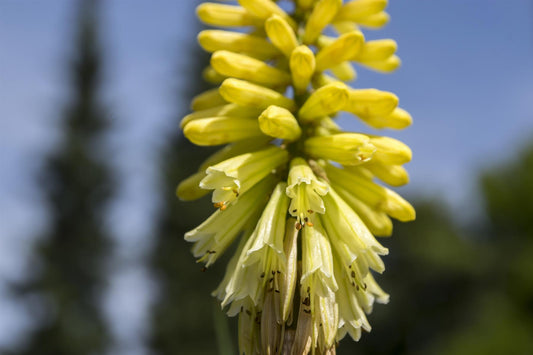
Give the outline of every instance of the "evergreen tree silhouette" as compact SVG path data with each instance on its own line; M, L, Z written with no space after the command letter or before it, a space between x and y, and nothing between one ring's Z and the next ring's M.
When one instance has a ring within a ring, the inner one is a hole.
M110 172L102 158L102 136L108 124L98 98L101 74L97 28L97 0L84 0L79 3L78 27L75 39L74 57L70 67L70 101L65 109L62 121L62 140L57 150L47 158L40 178L40 184L47 198L51 221L49 228L35 246L35 258L37 262L33 275L17 287L21 295L39 302L41 313L35 320L36 324L20 349L14 353L22 355L88 355L104 353L109 341L108 331L100 309L100 299L105 283L104 263L112 245L103 225L106 204L111 195L112 181Z
M195 172L200 162L215 151L195 146L185 139L179 129L179 121L189 110L188 105L193 96L208 88L207 84L200 79L202 70L209 62L209 55L201 50L195 42L187 51L187 59L183 66L187 68L187 72L179 76L188 85L186 91L179 93L177 100L182 106L178 108L179 114L175 119L176 130L171 132L160 163L161 173L160 189L162 196L162 208L156 224L156 244L150 262L151 268L159 286L152 313L152 320L149 346L155 354L165 355L188 354L216 354L217 350L214 341L216 337L214 326L213 313L218 305L209 294L222 279L222 269L216 265L205 272L201 272L203 265L196 263L190 251L192 244L186 242L182 236L204 220L214 209L210 201L210 195L194 202L182 202L176 196L176 188L179 182ZM216 264L224 265L224 261Z

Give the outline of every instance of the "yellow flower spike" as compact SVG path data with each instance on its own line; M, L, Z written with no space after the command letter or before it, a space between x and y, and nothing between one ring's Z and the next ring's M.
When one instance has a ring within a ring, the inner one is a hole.
M371 62L374 61L381 61L385 60L391 56L396 52L397 48L397 44L394 40L390 39L383 39L370 41L365 42L360 52L353 58L354 60L367 61Z
M261 19L265 20L274 15L279 15L287 21L291 27L296 28L297 26L295 21L281 8L274 2L270 0L238 0L239 4L248 11Z
M358 24L362 27L370 29L379 29L386 25L390 20L390 15L383 11L376 14L368 16L359 20L358 19Z
M290 67L293 83L296 93L300 93L304 92L307 88L312 77L315 71L316 65L315 57L312 51L305 45L301 45L294 49L290 57Z
M223 105L214 107L194 112L184 117L180 123L180 127L183 129L185 125L192 121L203 118L216 117L226 116L237 117L244 117L253 119L254 118L261 113L261 109L256 108L252 107L247 107L241 106L234 104L225 104Z
M203 79L212 84L219 84L228 77L221 75L214 70L211 66L207 66L202 72L202 75Z
M260 25L262 20L253 15L245 9L239 6L228 5L215 3L205 3L197 6L197 14L201 21L209 25L215 26L230 27L253 26Z
M266 135L277 138L290 141L294 141L298 139L302 132L300 127L295 117L287 109L277 106L272 105L262 112L258 119L260 129Z
M217 205L223 206L229 204L241 194L245 192L279 166L288 161L288 153L284 150L276 146L272 146L262 150L244 154L231 158L209 167L206 171L207 175L199 184L201 188L214 190L212 200Z
M269 59L279 54L278 50L269 42L264 38L247 34L220 30L204 30L199 33L198 37L198 41L204 50L211 52L222 50L226 50L239 53L244 53L258 59Z
M382 117L378 116L373 116L369 117L359 116L364 122L373 127L379 129L387 128L394 129L404 129L412 124L412 117L408 112L401 108L397 107L388 115Z
M291 79L289 74L276 68L272 67L257 59L247 56L223 50L213 53L211 59L211 65L219 74L240 79L248 80L258 84L271 87L284 86L290 83Z
M294 31L284 18L278 15L272 15L265 23L265 30L268 36L272 42L285 56L290 57L291 53L298 45L298 41L294 32Z
M193 143L197 145L206 146L219 145L229 143L248 138L256 137L259 138L264 136L259 127L257 120L240 117L223 116L221 117L214 117L197 119L186 124L183 130L184 135Z
M199 145L228 144L204 161L197 172L180 183L176 191L180 198L195 199L214 189L211 199L218 210L196 229L188 233L185 239L194 242L193 253L209 266L241 235L235 256L231 258L222 281L213 293L227 309L228 316L239 316L239 354L334 354L339 340L349 333L355 340L371 328L366 315L371 312L374 303L387 303L388 296L373 279L372 271L382 273L386 266L380 256L389 252L374 237L391 235L393 219L407 221L416 218L414 208L399 195L380 184L399 186L408 182L408 174L402 165L411 159L411 149L395 139L367 134L345 132L332 120L340 110L351 112L372 128L403 129L412 123L411 115L398 106L398 98L393 93L371 89L351 89L342 82L353 80L357 75L351 61L377 72L389 72L399 67L396 42L388 39L366 41L360 28L376 28L388 23L387 0L294 0L289 14L278 0L232 0L240 5L203 4L197 8L203 22L226 27L252 26L248 29L202 31L198 37L201 46L211 54L211 66L204 70L203 78L221 87L198 94L193 103L193 112L184 117L180 124L187 138ZM322 33L332 28L340 37L329 37Z
M230 102L243 106L247 106L262 109L264 109L271 105L274 105L282 107L292 111L296 109L296 105L294 101L286 97L282 94L278 92L259 85L253 84L246 81L231 78L225 80L222 84L219 89L221 96Z
M272 177L268 177L257 184L240 198L233 204L224 210L220 209L216 211L205 221L199 226L185 234L185 239L190 242L195 242L193 249L194 256L200 258L200 261L205 261L207 267L216 261L236 237L242 230L246 223L260 212L266 203L265 198L272 187L274 181Z
M324 214L325 210L324 205L321 197L327 194L329 190L328 185L318 180L313 172L305 160L301 158L295 158L291 161L286 194L292 199L289 209L289 213L296 218L300 228L306 225L312 227L315 220L314 213Z
M370 162L364 166L369 170L379 179L385 183L391 186L403 186L409 182L409 176L407 170L403 166L399 165L388 165L377 163Z
M391 114L398 104L399 100L397 96L389 92L372 89L353 89L349 91L349 97L343 110L347 111L361 117L384 116Z
M364 35L359 31L354 31L342 35L330 44L322 48L316 55L316 70L321 71L335 66L356 56L363 46L364 42Z
M180 200L186 201L190 201L195 200L202 197L208 193L208 191L203 189L199 187L199 183L205 176L205 172L197 172L184 180L180 182L176 190L176 193Z
M371 69L376 71L385 73L389 73L397 69L401 66L401 60L397 55L392 55L392 56L382 61L375 61L369 62L359 61L360 64Z
M399 165L404 164L410 161L412 157L412 152L410 148L406 145L400 141L389 137L377 136L372 136L370 139L370 143L376 147L376 151L373 156L376 161L384 164Z
M348 99L348 90L345 84L338 82L333 82L335 83L328 84L320 88L311 94L299 111L298 114L299 119L303 122L309 122L321 117L330 115L337 112L345 107Z
M344 4L344 5L335 18L334 21L350 21L358 23L368 17L379 13L385 9L388 3L388 0L353 0Z
M357 74L355 70L349 62L343 62L334 67L330 68L332 73L340 80L346 82L355 80L357 76Z
M332 160L344 165L358 165L371 159L376 149L370 142L369 137L363 134L351 133L339 133L328 136L321 136L308 138L305 142L304 148L307 153L314 157L328 160Z
M383 212L375 210L339 186L334 187L339 195L361 219L363 222L375 236L385 237L392 235L393 226L392 222L388 216Z
M195 111L203 110L222 105L229 103L219 94L218 89L212 89L204 92L196 96L192 100L191 105L191 109Z
M321 33L324 28L328 25L335 16L342 5L342 0L319 0L314 7L307 21L303 38L303 42L307 44L313 44L318 37Z

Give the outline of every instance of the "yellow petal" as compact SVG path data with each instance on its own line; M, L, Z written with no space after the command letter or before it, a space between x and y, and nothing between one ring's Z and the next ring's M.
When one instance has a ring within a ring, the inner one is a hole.
M211 65L219 74L227 76L251 81L255 83L271 87L280 86L284 86L290 83L291 79L290 75L286 72L270 66L261 61L251 57L223 50L214 53L211 58Z
M285 19L289 23L291 27L296 28L296 24L292 18L280 7L274 2L270 0L238 0L239 4L251 13L260 18L265 20L274 15L278 15Z
M396 52L397 48L397 44L394 40L390 39L383 39L379 40L367 41L363 46L361 51L355 56L354 60L367 61L371 62L374 61L379 61L386 60Z
M301 136L301 129L295 117L288 110L281 107L272 105L262 112L258 119L260 128L263 133L269 136L290 141L295 141Z
M298 115L301 120L305 122L335 113L345 107L348 97L348 90L345 84L338 82L334 82L320 88L311 94L299 111Z
M278 92L259 85L253 84L246 81L231 78L225 80L222 84L219 90L223 98L230 102L243 106L247 106L264 109L271 105L279 106L291 110L295 110L296 106L293 100L286 97Z
M297 93L300 93L305 91L315 71L316 63L314 55L312 51L306 46L302 45L293 50L291 54L290 61L290 66L293 84Z
M401 108L397 107L389 115L383 116L373 116L367 117L363 116L359 116L364 122L373 127L379 129L387 128L394 129L404 129L412 124L412 117L408 112Z
M364 43L364 35L359 31L354 31L342 35L330 44L322 48L316 55L316 70L321 71L333 67L351 58L355 57L362 47Z
M261 23L260 19L253 15L245 9L239 6L211 3L205 3L198 6L196 10L197 14L201 21L209 25L215 26L234 27L258 25Z
M400 67L401 63L401 59L396 55L392 55L392 56L382 61L359 61L360 64L371 69L379 72L388 73L393 71Z
M379 136L372 136L370 139L370 143L376 147L377 149L372 158L381 163L387 164L398 165L404 164L410 161L412 157L412 152L410 148L405 144L398 140L389 137Z
M370 16L378 13L382 11L386 8L388 1L386 0L353 0L344 4L344 5L335 18L335 21L348 21L359 22Z
M203 146L219 145L237 141L243 139L255 137L262 137L263 134L259 128L257 120L247 118L223 116L219 117L204 118L192 121L185 125L183 132L188 139L195 144Z
M395 165L383 164L376 162L370 162L364 166L375 175L379 179L389 185L394 186L401 186L407 184L409 181L409 176L407 170L403 166L399 165Z
M362 18L357 21L360 26L365 28L372 29L379 29L386 25L390 20L390 15L384 11L381 11L381 12Z
M304 43L313 44L318 37L322 31L331 21L335 16L342 5L342 0L319 0L315 6L310 14L306 23L305 30L303 38Z
M366 135L354 133L340 133L327 136L317 136L309 138L305 141L304 146L305 151L312 156L328 160L332 160L344 165L356 165L369 160L374 152L376 148L371 144L369 139Z
M392 93L373 89L353 89L349 91L349 98L344 107L343 110L350 112L361 117L384 116L391 114L398 104L399 100L397 96Z
M268 36L274 45L288 57L289 57L294 49L298 46L298 42L294 31L286 21L281 17L277 15L272 15L265 23L265 30Z
M261 110L253 107L246 107L237 105L232 103L218 106L194 112L184 117L180 123L180 127L183 129L187 123L199 119L204 118L225 116L238 117L244 117L252 119L257 117L261 112Z
M350 63L346 61L341 63L334 67L330 68L331 71L338 79L346 82L355 80L357 75L356 71Z
M226 50L239 53L245 53L255 58L266 59L276 56L280 52L269 42L261 37L238 32L218 30L204 30L199 33L198 37L198 41L204 50L211 52L222 50Z

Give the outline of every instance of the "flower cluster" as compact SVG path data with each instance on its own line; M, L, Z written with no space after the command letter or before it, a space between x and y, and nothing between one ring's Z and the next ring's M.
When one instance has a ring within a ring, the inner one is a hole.
M411 116L398 105L398 98L393 93L367 88L354 89L343 83L356 79L353 63L381 72L391 72L400 65L395 42L389 39L365 40L361 28L378 29L388 22L387 0L288 0L276 2L271 0L239 0L238 4L204 3L196 11L205 24L237 30L203 30L198 37L200 45L212 54L210 65L204 72L204 78L219 86L194 97L191 113L182 119L181 126L190 142L203 146L226 145L200 166L199 171L178 185L177 195L185 201L199 198L211 191L215 212L199 226L184 235L187 241L194 242L193 254L208 267L238 239L237 251L227 266L226 276L214 293L228 309L228 315L239 317L239 345L241 354L333 354L338 341L348 334L357 341L362 330L371 331L366 315L370 313L374 302L387 303L388 297L376 283L371 270L380 273L385 270L381 257L389 252L374 237L392 235L392 217L401 221L414 220L415 212L411 205L396 193L376 181L395 187L406 184L409 178L403 165L411 160L411 150L400 141L384 136L345 132L333 121L340 110L351 113L372 128L403 129L411 124Z

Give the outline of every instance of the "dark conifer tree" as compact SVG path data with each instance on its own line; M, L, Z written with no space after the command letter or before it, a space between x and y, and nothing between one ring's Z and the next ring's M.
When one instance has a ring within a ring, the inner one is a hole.
M30 304L38 304L34 327L16 354L39 355L91 355L104 353L110 339L100 305L100 300L105 284L104 262L110 251L111 243L104 227L104 216L112 185L110 172L103 159L102 136L108 123L99 101L99 90L101 75L99 47L97 33L97 2L93 0L84 0L79 3L79 14L72 60L70 67L70 98L61 120L62 136L58 149L46 159L39 182L47 199L51 222L48 229L35 245L36 264L29 279L16 287L23 297L38 301ZM29 312L35 312L36 308L31 308Z

